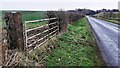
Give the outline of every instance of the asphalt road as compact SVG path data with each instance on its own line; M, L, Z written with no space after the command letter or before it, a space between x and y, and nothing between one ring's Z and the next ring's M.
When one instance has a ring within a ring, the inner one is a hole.
M119 49L118 45L120 42L119 43L120 33L119 35L120 26L116 24L110 23L112 22L107 22L102 20L87 16L85 16L89 19L88 20L90 23L92 27L92 28L94 31L97 37L97 39L98 39L100 44L99 45L100 50L103 58L109 67L110 66L118 66L119 64L118 59L118 55Z

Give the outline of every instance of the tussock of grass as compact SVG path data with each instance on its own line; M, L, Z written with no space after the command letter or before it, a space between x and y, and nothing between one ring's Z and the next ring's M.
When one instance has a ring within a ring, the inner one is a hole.
M51 66L99 66L103 65L102 59L100 58L99 53L96 49L96 46L94 42L93 37L87 27L87 22L86 18L84 18L78 21L73 25L69 25L68 30L66 33L60 36L59 41L60 48L57 48L51 51L53 52L50 54L48 54L44 57L46 57L45 61L46 65Z

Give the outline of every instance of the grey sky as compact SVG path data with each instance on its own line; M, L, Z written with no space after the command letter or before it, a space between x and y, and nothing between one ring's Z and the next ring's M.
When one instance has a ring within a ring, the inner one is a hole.
M92 9L94 10L106 8L107 9L117 9L118 7L118 1L120 0L4 0L0 1L0 7L1 5L0 9L9 10L13 10L11 9L18 10L57 10L61 8L66 10L79 8L83 8Z

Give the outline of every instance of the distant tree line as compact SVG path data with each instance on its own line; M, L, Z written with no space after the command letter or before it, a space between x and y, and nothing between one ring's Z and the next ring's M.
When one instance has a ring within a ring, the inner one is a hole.
M97 13L93 10L87 9L76 9L74 10L67 10L70 12L74 12L81 13L83 15L93 15Z
M111 9L113 10L107 9L104 9L100 10L95 11L98 13L103 12L103 13L100 17L108 19L118 19L116 20L120 19L120 13L118 9Z
M111 9L113 10L107 9L103 9L99 10L96 10L96 13L105 12L119 12L119 10L117 9Z
M110 13L115 12L119 12L119 10L117 9L110 9L112 10L108 9L104 9L93 11L95 10L85 9L77 9L73 10L69 10L67 11L74 12L80 12L81 14L88 15L92 15L102 12L112 12Z

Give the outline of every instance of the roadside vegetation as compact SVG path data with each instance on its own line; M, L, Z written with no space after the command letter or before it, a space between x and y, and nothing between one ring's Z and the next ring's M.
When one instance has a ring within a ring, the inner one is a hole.
M102 12L95 15L95 16L100 19L110 22L117 24L119 24L120 26L120 12Z
M99 50L96 45L95 40L92 34L89 26L88 23L87 19L85 17L78 13L72 12L67 12L61 11L59 12L48 12L48 14L47 18L58 17L59 19L59 32L60 32L59 36L56 36L52 38L50 37L48 42L47 42L42 46L41 46L34 50L30 53L26 52L25 53L21 53L20 55L12 65L21 66L56 66L101 66L105 65L103 60L102 59L100 55ZM47 12L22 12L23 16L23 21L37 20L38 19L46 18L47 17L43 14ZM31 23L27 24L27 28L32 28L37 27L43 25L44 25L48 22L37 22L35 23Z
M45 61L44 61L46 65L51 66L101 66L105 65L102 59L101 59L99 51L95 43L95 41L92 35L88 25L87 20L86 18L82 18L82 19L76 22L73 25L69 24L68 31L59 37L59 46L55 49L52 50L50 54L48 52L45 56Z
M63 34L52 38L45 44L43 45L45 46L40 46L40 47L34 50L26 56L27 55L22 54L19 60L18 61L20 62L16 62L15 65L20 66L18 65L37 66L104 66L105 64L103 60L100 55L99 50L100 49L98 49L92 34L86 18L83 18L79 20L73 24L69 24L68 27L68 31Z

